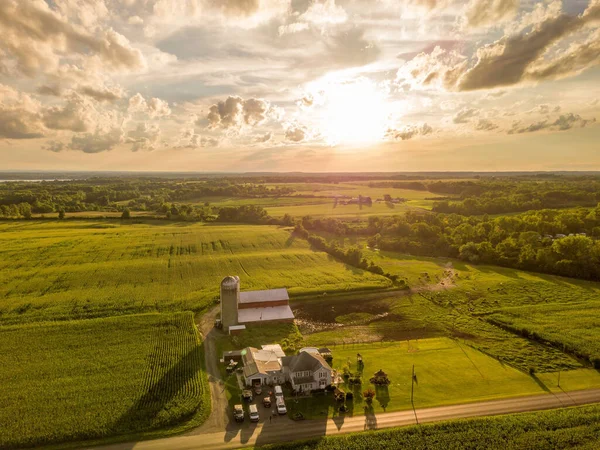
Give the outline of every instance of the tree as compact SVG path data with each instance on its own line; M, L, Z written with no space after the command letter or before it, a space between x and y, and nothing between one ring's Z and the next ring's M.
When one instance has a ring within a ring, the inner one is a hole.
M367 403L371 403L376 394L374 390L369 388L363 392L363 396L365 400Z
M65 218L65 213L64 209L60 209L58 213L58 218L61 220Z
M121 219L129 219L131 218L131 214L129 209L127 208L125 208L122 213Z

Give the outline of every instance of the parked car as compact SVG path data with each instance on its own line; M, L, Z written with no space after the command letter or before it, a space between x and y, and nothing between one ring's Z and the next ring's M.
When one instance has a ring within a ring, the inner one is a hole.
M287 414L287 410L283 397L278 397L276 401L277 410L278 414L282 415Z
M254 422L258 422L259 420L259 415L258 411L257 406L256 404L252 404L250 405L249 406L249 416L250 420Z
M256 395L258 395L262 394L262 388L260 384L255 384L254 387L254 391Z
M242 422L244 419L244 415L243 406L240 404L234 406L233 414L234 418L237 422Z
M270 396L263 398L263 406L266 408L270 408L271 406L272 405Z
M252 391L248 389L242 391L242 396L245 401L251 402L253 399Z
M274 390L276 398L279 397L283 398L283 393L282 389L280 385L276 385L274 388Z

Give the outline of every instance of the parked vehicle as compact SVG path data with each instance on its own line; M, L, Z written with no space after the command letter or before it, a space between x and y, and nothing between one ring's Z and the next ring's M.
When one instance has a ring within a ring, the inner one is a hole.
M262 388L260 384L255 384L254 387L254 391L256 395L258 395L262 394Z
M280 385L276 385L274 388L274 390L276 398L279 397L283 398L283 393L282 389Z
M278 397L276 401L277 411L279 415L287 414L287 410L283 397Z
M266 408L270 408L272 404L271 402L271 398L269 397L265 397L263 400L263 406Z
M242 396L245 401L251 402L253 399L252 391L248 389L244 390L243 389Z
M234 406L233 414L234 418L237 422L242 422L244 419L244 415L243 406L240 404Z
M250 420L254 422L258 422L259 420L259 415L258 411L257 406L256 404L252 404L250 405L249 406L249 416Z

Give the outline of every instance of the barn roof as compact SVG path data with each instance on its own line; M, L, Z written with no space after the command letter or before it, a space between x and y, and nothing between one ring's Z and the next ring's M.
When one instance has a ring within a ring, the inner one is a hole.
M238 310L238 321L241 323L247 323L290 319L294 319L294 315L289 305L282 305L280 306L257 308L247 308Z
M286 288L277 288L279 289L260 290L240 292L239 303L250 303L265 302L274 301L272 302L281 301L289 301L289 296Z

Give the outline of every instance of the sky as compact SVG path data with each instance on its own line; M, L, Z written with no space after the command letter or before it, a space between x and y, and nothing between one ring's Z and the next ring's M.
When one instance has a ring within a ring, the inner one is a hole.
M1 0L0 9L0 170L254 171L409 171L600 170L600 0L28 0Z

